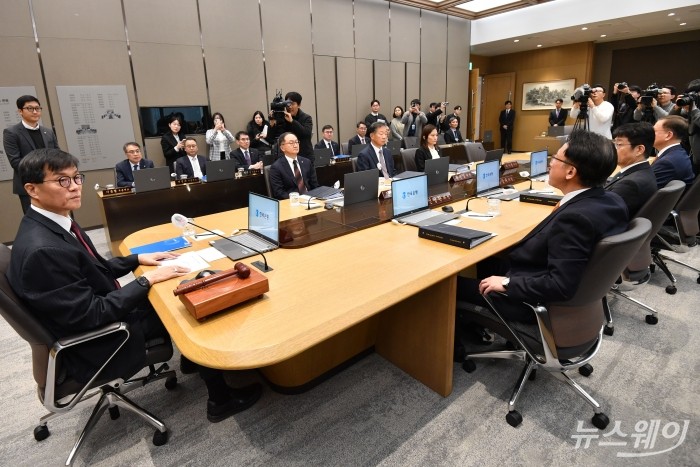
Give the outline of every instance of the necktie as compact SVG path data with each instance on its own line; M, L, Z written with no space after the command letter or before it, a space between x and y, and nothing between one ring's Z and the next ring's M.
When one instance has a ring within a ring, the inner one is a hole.
M306 194L307 190L302 177L298 164L297 160L293 160L294 172L294 176L295 182L297 186L299 194Z
M365 144L365 140L364 138L360 138L361 144Z
M556 112L556 116L558 119L559 115L559 110L557 110Z
M244 153L244 155L247 165L251 165L251 161L250 156L247 150L245 150Z
M453 133L455 141L458 139L457 136L457 134L456 130L453 130Z
M72 220L70 230L75 236L78 241L87 251L93 258L97 259L96 255L85 240L76 222ZM119 282L114 278L114 282L117 289L121 288Z
M138 170L139 166L138 168L138 164L134 164L133 166L133 170L135 171Z
M386 167L385 161L382 149L377 150L377 156L380 164L381 166L381 170L384 178L386 179L390 178L387 170Z
M335 155L333 150L331 142L327 142L326 145L327 143L327 149L328 147L331 151L331 154L334 155Z

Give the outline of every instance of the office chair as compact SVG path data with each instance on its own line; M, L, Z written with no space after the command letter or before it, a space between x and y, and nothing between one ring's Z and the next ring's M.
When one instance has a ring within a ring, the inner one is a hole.
M651 229L651 222L642 218L635 218L629 225L626 232L601 239L594 249L576 293L570 300L558 303L536 304L522 303L536 314L537 325L506 322L499 313L497 303L504 295L484 296L491 311L465 302L457 301L457 308L468 314L476 322L505 337L517 349L467 354L462 368L471 374L476 368L474 358L494 358L524 360L526 364L514 389L508 404L507 422L514 427L522 423L522 417L515 407L518 398L528 378L533 379L538 368L543 369L570 386L595 409L592 424L602 430L609 424L609 419L602 411L600 405L577 383L568 376L567 371L578 370L580 374L587 377L594 371L589 363L601 346L604 317L602 302L612 282L647 238Z
M357 157L351 157L351 161L353 172L357 172Z
M649 277L648 273L650 264L657 264L665 273L669 269L652 253L651 242L655 237L667 217L680 198L685 188L685 183L674 179L664 187L656 192L640 209L636 214L637 218L645 218L651 221L652 226L650 234L630 263L624 268L623 277L628 276L632 277L636 274L647 277L639 278L639 284L647 282ZM619 289L619 284L614 284L610 291L613 296L622 298L650 312L650 314L645 316L645 321L652 325L658 323L658 312L653 308L631 297ZM610 310L606 300L604 307L607 323L604 331L606 335L613 335L614 327ZM669 270L668 275L672 284L666 287L666 292L673 295L676 291L675 280Z
M0 243L0 314L31 347L33 375L38 387L38 397L49 413L41 418L39 425L33 430L36 441L42 441L50 435L47 425L48 421L73 409L78 403L94 396L101 395L91 415L68 456L66 465L70 465L87 437L105 410L109 410L112 420L119 418L119 407L134 413L156 428L153 438L153 445L160 446L168 441L168 432L166 426L151 414L124 396L128 392L153 381L166 378L165 387L170 390L176 387L177 381L174 371L170 371L165 362L171 358L173 351L170 339L155 339L146 343L146 363L150 372L145 376L125 381L122 377L113 381L99 375L129 338L129 329L126 323L113 323L98 329L58 340L42 325L22 303L10 286L6 276L10 261L11 249ZM120 335L119 345L87 384L81 384L70 376L70 362L63 355L70 353L72 348L107 337L113 338L115 334Z
M439 133L438 136L437 144L440 145L444 145L446 144L445 139L445 137L443 133Z
M465 146L468 160L470 163L475 162L480 162L485 160L486 155L486 151L483 146L481 142L475 142L471 143L465 143Z
M273 197L272 194L269 177L270 166L264 166L263 171L266 186L267 192L267 196L269 197Z
M350 155L348 151L348 143L346 142L341 142L341 153L344 155Z
M404 171L417 171L415 159L415 154L418 148L411 148L409 149L402 149L401 154L403 163Z
M405 136L402 141L402 145L404 149L410 149L417 148L418 146L418 137L416 136Z

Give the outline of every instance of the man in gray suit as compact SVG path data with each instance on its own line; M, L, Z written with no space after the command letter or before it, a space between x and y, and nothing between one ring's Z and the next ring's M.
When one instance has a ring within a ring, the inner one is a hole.
M29 198L19 178L18 167L22 158L35 149L44 148L58 148L56 136L51 129L40 125L42 107L37 98L29 95L23 95L16 100L19 115L23 121L5 129L3 133L4 150L14 171L13 182L13 193L19 196L23 212L26 213L31 203Z

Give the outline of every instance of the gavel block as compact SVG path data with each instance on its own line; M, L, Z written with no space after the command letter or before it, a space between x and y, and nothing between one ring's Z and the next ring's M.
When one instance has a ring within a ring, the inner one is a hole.
M179 295L181 301L194 318L201 319L217 312L228 309L238 304L254 298L261 297L264 293L269 291L268 279L262 274L251 268L249 277L243 279L235 275L219 280L199 289ZM225 274L225 271L217 274Z

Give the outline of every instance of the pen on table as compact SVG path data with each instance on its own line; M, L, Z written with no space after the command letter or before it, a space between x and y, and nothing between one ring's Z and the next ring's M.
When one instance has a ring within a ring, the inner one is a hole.
M488 218L494 217L493 215L477 214L467 214L467 217L490 217Z

